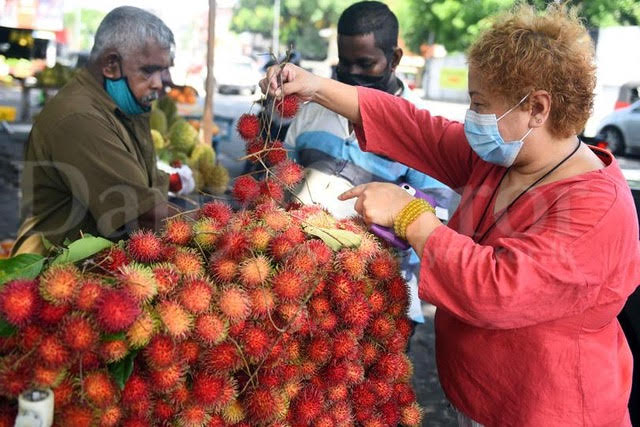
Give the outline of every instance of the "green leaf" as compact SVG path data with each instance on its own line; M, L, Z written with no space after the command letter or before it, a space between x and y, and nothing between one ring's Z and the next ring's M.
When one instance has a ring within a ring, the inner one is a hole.
M53 260L52 265L63 263L73 263L89 257L99 252L112 246L114 242L100 237L96 237L89 235L84 235L86 236L69 244L67 249L63 250L62 254L57 257Z
M41 237L44 248L48 251L50 251L54 246L51 242L42 235Z
M11 336L17 332L17 329L12 325L2 318L0 318L0 337L6 338Z
M126 383L133 371L135 358L139 350L135 350L130 352L125 358L116 363L109 364L108 368L109 368L110 373L122 391Z
M12 280L20 278L23 279L33 279L40 273L43 267L45 260L43 256L36 254L21 254L11 258L0 260L0 286Z
M102 341L108 342L113 341L123 340L127 337L126 336L125 332L118 332L120 333L106 334L102 335Z
M308 234L318 237L324 241L333 251L337 251L344 247L351 248L358 248L361 242L361 236L350 231L337 229L326 228L303 224L302 229Z

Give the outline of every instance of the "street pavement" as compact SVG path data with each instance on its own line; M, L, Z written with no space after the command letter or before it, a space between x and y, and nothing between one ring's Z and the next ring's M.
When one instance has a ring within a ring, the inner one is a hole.
M425 412L423 426L437 427L457 425L455 417L440 387L435 362L435 343L433 319L435 307L423 302L423 310L426 320L424 324L418 325L410 341L409 356L414 365L414 373L413 382L419 403ZM20 160L28 128L16 128L13 136L8 135L0 129L0 240L15 237L18 224L18 178L21 167ZM237 160L244 155L244 145L232 126L228 129L223 126L222 132L229 132L228 138L222 138L218 146L218 160L229 169L231 177L241 175L244 165ZM251 110L257 111L257 107L251 105L259 96L215 94L215 116L237 119L242 114ZM461 121L468 105L431 101L426 101L426 105L434 114ZM640 171L640 159L620 158L620 163L623 168Z

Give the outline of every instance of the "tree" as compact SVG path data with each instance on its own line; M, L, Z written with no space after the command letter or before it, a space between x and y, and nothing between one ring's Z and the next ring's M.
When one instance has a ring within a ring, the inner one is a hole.
M280 41L284 46L293 41L296 45L296 49L306 58L321 59L326 58L327 42L319 36L318 31L336 24L342 11L355 0L283 0L281 6ZM263 34L266 38L271 36L273 20L273 2L269 0L240 0L234 10L231 29L236 32L242 32L246 31Z
M514 5L514 0L405 0L398 10L401 32L408 45L412 50L417 51L423 43L436 43L444 45L448 51L462 51L466 49L479 33L490 25L490 17L495 13L506 10ZM635 0L591 0L587 2L578 0L568 0L568 5L578 6L587 26L591 28L615 25L637 25L640 21L640 4ZM527 0L541 10L552 1L546 0Z
M68 12L64 14L63 18L64 28L68 29L73 36L73 45L75 49L82 51L89 51L93 45L93 39L99 25L106 13L98 10L88 9L81 9L78 11Z

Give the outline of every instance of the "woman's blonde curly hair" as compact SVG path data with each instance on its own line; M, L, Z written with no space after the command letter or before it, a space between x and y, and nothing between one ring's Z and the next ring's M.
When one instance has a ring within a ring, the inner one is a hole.
M533 90L545 90L551 95L550 130L554 136L567 137L581 132L592 111L596 74L593 43L586 29L577 15L577 11L563 5L551 4L543 14L538 14L532 6L521 4L511 11L497 16L491 28L484 32L470 48L468 54L469 64L488 85L489 89L509 102L515 104Z

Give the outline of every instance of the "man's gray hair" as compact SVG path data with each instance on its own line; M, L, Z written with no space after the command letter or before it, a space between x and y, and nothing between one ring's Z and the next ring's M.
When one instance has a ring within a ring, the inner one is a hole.
M162 48L171 49L175 43L173 33L160 18L145 10L130 6L123 6L114 9L105 16L97 29L89 59L90 62L96 62L102 53L107 49L114 48L124 57L144 47L149 41L155 41Z

